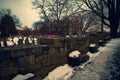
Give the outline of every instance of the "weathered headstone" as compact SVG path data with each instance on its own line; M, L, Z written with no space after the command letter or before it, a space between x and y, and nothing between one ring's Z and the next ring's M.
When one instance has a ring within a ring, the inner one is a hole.
M9 46L7 45L7 41L5 40L3 41L4 47L5 47Z
M25 45L29 45L30 44L28 38L28 36L25 40Z
M1 40L0 42L0 48L1 46Z
M33 37L32 42L32 44L35 45L35 41Z
M18 41L18 45L23 45L23 39L19 39Z

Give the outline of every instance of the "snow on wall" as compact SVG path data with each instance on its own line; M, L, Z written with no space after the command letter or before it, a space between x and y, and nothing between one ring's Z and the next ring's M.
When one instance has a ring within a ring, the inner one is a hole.
M95 44L90 44L90 47L95 47L97 45Z
M76 50L72 52L69 54L69 57L79 57L80 54L82 54L78 51Z

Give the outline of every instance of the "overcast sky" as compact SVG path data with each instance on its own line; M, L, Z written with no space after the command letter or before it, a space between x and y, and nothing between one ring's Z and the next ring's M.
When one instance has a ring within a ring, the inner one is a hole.
M23 26L27 25L27 26L31 27L33 23L34 22L39 20L39 16L36 10L31 8L33 7L32 4L32 0L0 0L0 8L7 8L11 9L12 13L14 14L19 18L20 18L21 23L22 21Z

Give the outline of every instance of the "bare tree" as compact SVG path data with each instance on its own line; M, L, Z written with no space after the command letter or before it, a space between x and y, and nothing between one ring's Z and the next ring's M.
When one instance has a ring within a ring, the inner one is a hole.
M40 13L39 12L40 16L40 19L41 17L42 21L49 21L54 20L56 23L57 30L60 26L60 20L64 19L63 18L63 17L68 16L72 14L80 12L80 7L77 7L79 6L77 5L82 6L82 3L76 4L76 3L80 2L77 0L34 0L33 3L33 4L35 7L35 8L39 9Z
M34 29L35 30L40 30L41 26L42 28L43 22L37 21L36 23L35 21L33 25Z
M102 18L102 22L109 27L110 27L110 36L113 37L113 38L117 36L117 31L119 27L120 19L120 0L83 0L84 3L95 13L100 17Z
M89 11L85 12L87 13L79 14L75 14L71 16L70 17L71 20L70 25L71 28L76 29L76 31L79 36L85 34L88 28L90 28L92 26L100 26L100 22L99 24L100 20L93 12ZM93 18L93 16L94 16L94 17Z

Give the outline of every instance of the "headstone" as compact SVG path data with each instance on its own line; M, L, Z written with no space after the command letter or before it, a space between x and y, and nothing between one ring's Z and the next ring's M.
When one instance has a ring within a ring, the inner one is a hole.
M18 45L23 45L23 39L20 38L18 41Z
M25 45L29 45L30 44L28 38L28 36L25 40Z
M1 41L1 47L4 47L3 41Z
M0 48L1 46L1 40L0 42Z
M9 46L7 45L7 41L5 40L3 41L4 47L5 47Z
M18 37L14 37L13 39L14 45L17 45L18 44L19 38Z
M35 41L33 37L32 42L32 44L35 45Z
M16 46L16 44L13 39L14 39L14 36L11 40L13 44L13 46Z
M37 38L34 38L34 44L37 45L38 43L38 42Z

